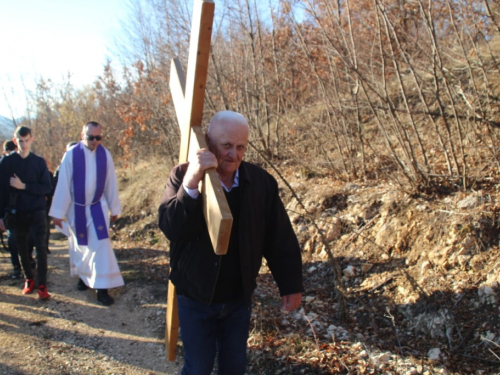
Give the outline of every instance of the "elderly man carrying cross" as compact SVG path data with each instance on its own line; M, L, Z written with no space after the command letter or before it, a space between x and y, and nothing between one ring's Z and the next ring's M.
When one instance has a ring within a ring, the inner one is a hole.
M171 272L170 278L177 290L180 327L185 354L185 362L182 375L207 375L211 373L217 354L219 374L244 374L246 365L246 344L248 340L251 309L251 298L263 257L265 257L282 296L282 308L288 312L299 307L303 290L301 254L297 239L278 193L277 181L263 169L242 160L247 146L249 127L245 116L231 111L224 111L216 114L211 120L206 137L208 148L198 150L194 159L189 163L178 165L171 171L159 210L159 226L170 241ZM219 176L234 219L227 255L216 255L212 246L199 197L198 185L206 169L215 167Z

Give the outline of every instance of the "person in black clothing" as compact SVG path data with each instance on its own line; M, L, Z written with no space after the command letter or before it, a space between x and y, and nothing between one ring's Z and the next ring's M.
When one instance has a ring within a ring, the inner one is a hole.
M17 245L14 237L11 231L7 231L8 250L9 250L11 261L13 267L13 271L12 278L16 279L21 276L21 266L17 250ZM3 148L4 154L2 157L2 159L16 152L17 148L16 144L12 140L8 140L3 143Z
M53 174L52 181L52 189L50 194L48 195L52 198L50 198L50 203L52 200L53 195L54 195L58 180L59 174L60 164L56 169ZM68 151L74 146L78 144L78 142L72 141L73 142L69 142L66 146L66 152ZM49 203L49 207L50 209L50 205Z
M12 279L18 279L21 275L21 265L17 249L17 244L14 236L11 231L7 230L7 237L8 249L10 254L13 270ZM3 148L4 154L2 157L2 159L16 152L17 148L16 144L12 140L8 140L3 143ZM29 246L31 258L31 264L33 268L36 268L36 263L32 257L34 246L34 235L33 231L30 231Z
M230 111L221 111L212 118L206 136L208 149L199 149L189 162L172 168L159 209L159 227L170 241L170 279L176 288L181 335L185 354L182 375L211 375L217 356L218 374L244 375L246 365L246 350L251 312L251 298L256 285L256 280L264 256L279 288L283 310L291 311L300 307L303 289L301 252L298 241L279 195L277 181L264 169L242 160L247 146L249 131L248 121L243 115ZM198 186L207 168L215 168L219 177L233 217L233 221L227 254L215 255L203 214L203 207Z
M31 146L34 139L29 128L19 125L14 132L14 141L18 147L18 151L0 161L0 212L8 212L10 216L7 225L14 235L18 246L18 251L21 258L21 263L26 279L22 294L31 294L35 288L34 273L30 262L31 258L29 252L29 238L30 228L34 227L35 237L35 243L37 250L37 270L38 292L40 299L46 299L50 297L46 287L47 267L47 250L46 237L47 233L46 206L46 195L51 191L51 178L45 160L31 152ZM0 230L6 230L4 219L0 219Z
M56 188L58 180L59 174L60 164L51 175L52 188L50 192L47 196L47 203L46 207L47 217L47 253L50 254L49 246L50 228L50 223L51 217L50 219L49 213L53 198ZM73 142L69 142L66 146L66 151L70 150L72 147L78 144L78 142L72 141Z
M50 218L48 214L49 212L53 197L54 191L55 189L53 184L54 178L54 177L51 171L49 169L50 180L51 178L51 184L53 187L50 192L46 195L46 219L47 223L46 234L46 244L47 254L50 254L51 252L49 248L50 232Z

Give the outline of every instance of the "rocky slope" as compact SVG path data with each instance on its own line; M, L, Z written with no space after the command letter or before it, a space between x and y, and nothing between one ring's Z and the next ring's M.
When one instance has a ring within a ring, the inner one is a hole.
M249 350L248 374L376 374L380 373L415 374L497 374L500 367L500 252L498 248L498 188L496 184L484 185L469 193L454 189L446 192L412 195L390 184L339 183L324 177L307 178L290 172L285 176L300 199L293 198L288 188L282 183L283 197L303 250L305 292L301 310L288 314L280 311L278 292L266 267L262 269L255 295ZM53 254L49 256L49 289L54 295L46 304L33 297L20 295L20 283L9 278L10 268L6 259L0 264L1 340L0 372L8 374L140 374L177 374L182 360L182 346L179 342L177 363L166 362L164 354L165 304L168 269L167 242L156 226L156 210L168 170L150 165L139 165L133 170L119 172L124 213L113 230L114 245L127 285L112 292L117 302L108 309L97 305L91 291L76 292L76 280L70 278L64 240L52 238Z

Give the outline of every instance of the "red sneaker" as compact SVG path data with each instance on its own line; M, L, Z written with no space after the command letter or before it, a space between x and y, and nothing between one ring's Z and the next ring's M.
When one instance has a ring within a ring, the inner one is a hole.
M39 297L42 301L43 300L50 298L51 296L48 292L46 287L43 285L39 285L38 290Z
M33 279L26 279L24 289L23 287L22 293L25 294L29 294L33 292L35 285L35 283Z

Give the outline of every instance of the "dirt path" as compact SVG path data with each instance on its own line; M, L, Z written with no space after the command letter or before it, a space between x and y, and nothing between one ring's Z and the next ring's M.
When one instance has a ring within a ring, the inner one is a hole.
M11 279L12 267L6 253L0 254L0 374L180 374L180 364L165 361L164 334L166 285L156 285L139 280L126 281L126 286L109 291L116 303L108 308L96 303L95 291L89 290L82 292L76 290L77 279L70 277L66 241L53 233L50 246L48 281L48 289L53 297L47 301L40 301L36 292L28 296L22 296L21 291L23 281Z

